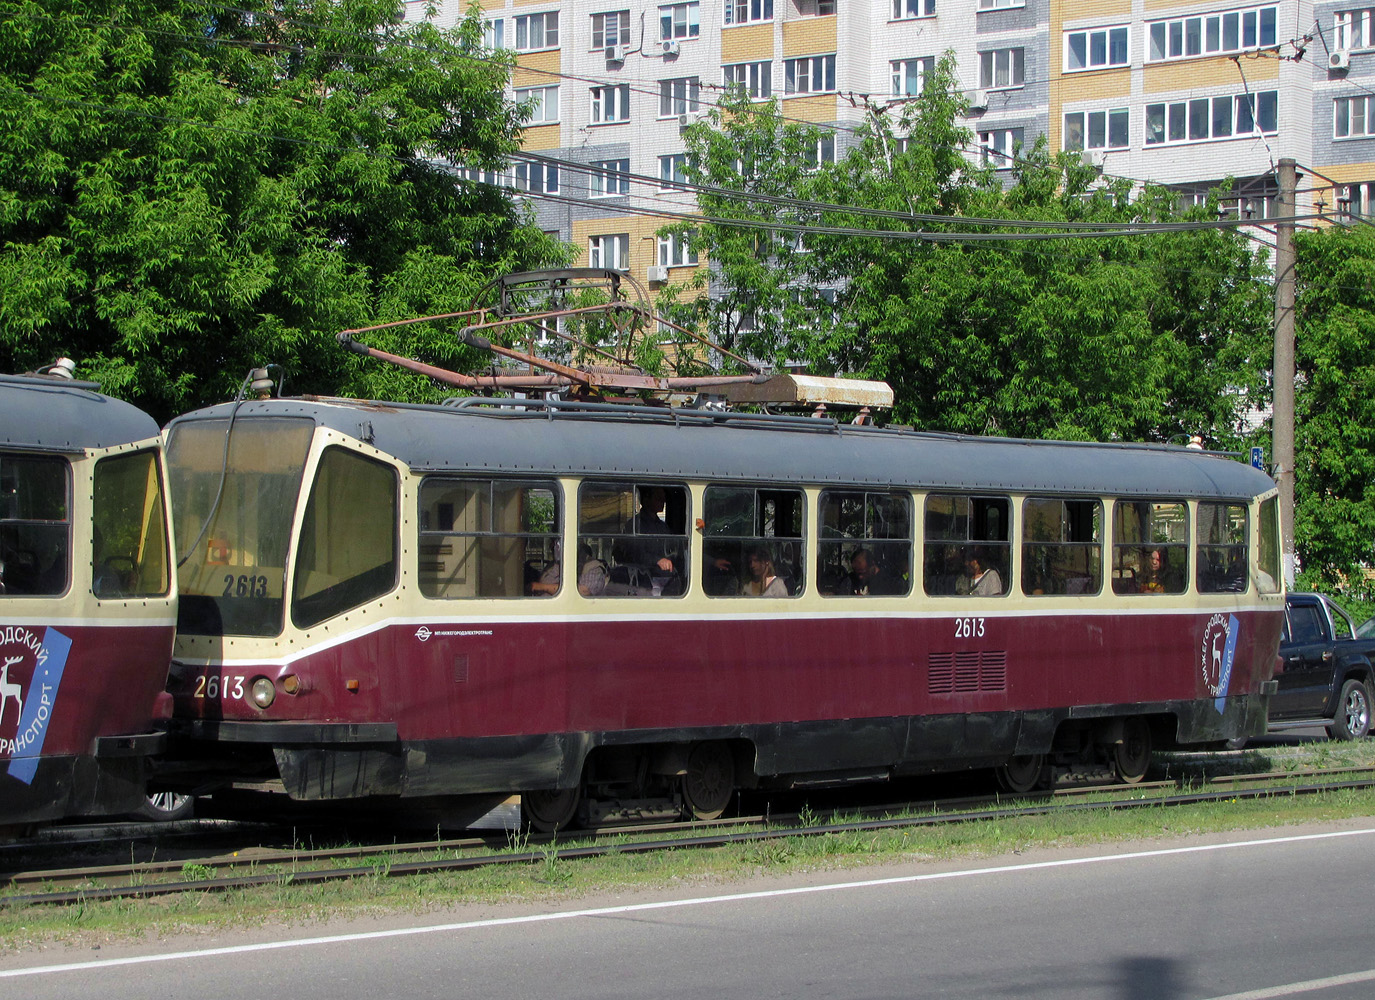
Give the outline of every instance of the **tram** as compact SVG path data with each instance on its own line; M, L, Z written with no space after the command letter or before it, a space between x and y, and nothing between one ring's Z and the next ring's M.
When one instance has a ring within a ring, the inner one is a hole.
M181 567L179 629L169 682L176 731L206 771L228 782L279 782L294 800L381 807L437 797L520 794L526 818L539 829L666 808L704 819L722 814L736 789L834 783L993 767L1007 788L1025 792L1058 768L1096 762L1138 782L1157 748L1213 744L1263 732L1283 612L1276 485L1262 473L1227 457L1173 446L987 439L840 423L832 418L471 397L435 406L324 398L252 398L180 416L167 427L169 478Z
M13 829L65 817L129 813L145 807L152 755L162 750L166 735L155 727L155 717L170 714L164 690L176 626L176 588L169 556L171 540L159 426L147 414L72 378L73 365L64 359L43 374L0 376L0 827Z

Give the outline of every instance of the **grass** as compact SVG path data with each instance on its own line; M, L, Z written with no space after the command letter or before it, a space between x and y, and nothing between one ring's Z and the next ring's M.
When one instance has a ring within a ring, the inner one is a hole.
M1375 816L1375 791L1336 790L1319 795L1217 803L1184 807L1148 807L1113 814L1080 811L934 827L802 836L709 849L677 850L570 861L535 846L536 861L518 866L387 879L390 858L384 852L362 862L372 873L346 882L254 888L217 893L189 892L151 900L93 902L67 907L0 907L0 953L15 954L41 945L66 944L90 948L103 943L266 926L296 926L371 915L436 913L469 904L532 902L552 905L597 894L643 890L710 889L754 878L845 870L863 866L919 862L980 861L1030 849L1097 846L1120 841L1157 840ZM1241 758L1252 772L1375 764L1375 741L1250 751ZM1208 764L1207 754L1165 756L1162 769L1172 777L1199 775ZM853 820L859 817L821 813L808 806L802 827ZM511 835L509 851L532 850L527 837ZM190 880L204 875L190 862L181 874Z

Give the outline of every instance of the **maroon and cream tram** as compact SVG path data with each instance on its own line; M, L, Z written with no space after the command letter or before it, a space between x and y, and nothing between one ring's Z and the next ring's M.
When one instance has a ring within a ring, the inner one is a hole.
M69 363L59 362L48 375L0 376L0 825L13 827L70 816L123 813L144 807L151 755L161 749L164 734L154 730L155 714L167 715L164 691L173 644L176 608L159 426L134 406L98 393L94 384L71 381Z
M671 803L700 818L720 814L734 790L994 766L1010 789L1029 789L1054 765L1096 761L1139 781L1155 747L1207 744L1262 732L1282 619L1275 486L1264 474L1225 457L1174 447L983 439L850 425L817 418L472 398L435 406L275 397L210 408L180 417L168 427L168 465L182 567L180 625L171 679L177 731L228 778L280 781L295 800L400 800L520 792L528 818L540 827Z

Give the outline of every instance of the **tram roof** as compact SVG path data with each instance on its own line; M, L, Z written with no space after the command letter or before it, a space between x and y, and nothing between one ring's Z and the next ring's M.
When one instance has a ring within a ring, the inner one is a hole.
M73 453L142 441L157 437L161 429L153 418L131 404L99 393L94 383L69 381L45 376L0 375L0 447Z
M420 471L458 471L516 475L568 475L642 479L684 479L1002 492L1079 493L1149 497L1250 499L1275 487L1265 473L1227 457L1174 446L1002 439L846 425L827 419L720 414L639 407L521 411L473 406L421 405L301 398L240 403L237 420L261 416L306 416L320 425L362 439ZM224 404L177 419L226 416L232 404Z

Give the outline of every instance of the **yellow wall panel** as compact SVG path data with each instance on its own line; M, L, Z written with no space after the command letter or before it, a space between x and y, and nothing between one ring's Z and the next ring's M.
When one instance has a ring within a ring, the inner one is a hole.
M561 54L559 50L552 50L520 55L512 77L514 87L523 87L554 84L558 82L557 78L549 74L561 71Z
M531 151L553 149L560 148L560 126L556 124L549 125L527 127L523 130L521 145L523 149Z
M784 23L782 33L783 58L832 53L837 51L837 19L834 15L825 17L811 17Z
M1320 169L1327 179L1340 184L1360 183L1375 180L1375 161L1366 163L1325 166ZM1300 179L1299 188L1312 187L1325 190L1324 199L1329 210L1335 209L1335 197L1322 178L1309 175ZM1300 170L1301 174L1307 172Z
M1114 19L1128 22L1131 18L1132 8L1132 0L1074 0L1074 2L1052 5L1059 8L1059 13L1062 21L1072 20L1076 23L1087 20L1103 20Z
M1249 82L1253 91L1257 82L1277 80L1279 73L1279 61L1274 59L1242 59L1242 70L1238 70L1237 64L1227 58L1191 60L1147 66L1144 71L1144 89L1146 93L1186 91L1201 87L1234 86L1241 93Z
M723 29L721 35L721 60L723 64L767 60L773 58L773 23L762 23Z
M818 123L830 123L837 120L837 98L832 94L815 96L786 98L782 101L781 112L785 118Z
M1061 104L1069 104L1086 101L1108 101L1127 98L1131 92L1131 79L1130 70L1104 71L1061 75L1059 79L1058 97Z

